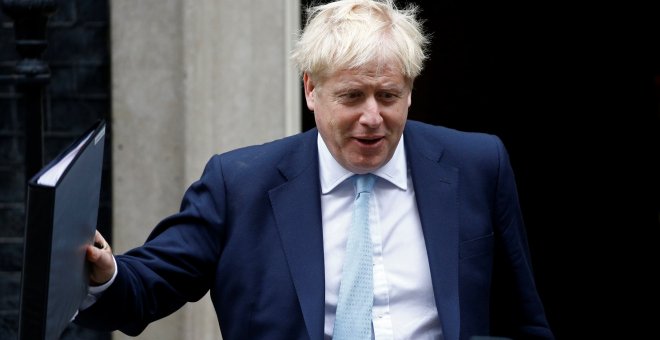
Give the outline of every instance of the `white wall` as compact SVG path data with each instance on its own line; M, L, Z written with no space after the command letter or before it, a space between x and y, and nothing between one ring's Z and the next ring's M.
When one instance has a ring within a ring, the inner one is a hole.
M246 1L224 0L112 0L111 6L113 185L113 248L118 254L141 244L158 221L178 210L182 194L189 184L198 178L206 162L212 154L293 134L300 131L300 80L287 58L299 26L299 0L260 0ZM138 339L220 339L217 320L208 296L200 302L187 305L178 312L149 326ZM129 338L117 331L114 339Z

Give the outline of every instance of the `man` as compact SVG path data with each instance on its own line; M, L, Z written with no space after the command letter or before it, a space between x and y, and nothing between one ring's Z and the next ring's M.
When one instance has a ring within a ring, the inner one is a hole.
M180 212L160 222L144 245L114 258L103 237L96 235L102 249L90 246L87 259L93 264L91 280L96 286L98 301L80 313L77 322L90 327L138 334L152 321L168 315L187 302L199 300L210 289L224 339L320 339L325 338L374 339L464 339L485 334L518 338L553 338L534 284L512 170L500 139L486 134L467 133L406 120L413 82L422 69L426 39L412 9L398 11L390 1L343 0L312 8L293 57L302 72L307 105L315 114L317 129L259 146L252 146L212 157L201 178L185 193ZM364 194L368 196L366 217L352 225L353 205ZM365 178L374 187L356 195L354 186ZM358 241L355 225L367 225ZM355 252L353 244L364 246Z

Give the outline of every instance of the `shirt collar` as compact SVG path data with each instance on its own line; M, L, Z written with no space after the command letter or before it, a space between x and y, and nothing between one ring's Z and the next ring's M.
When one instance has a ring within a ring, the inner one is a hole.
M319 133L317 138L317 142L319 158L319 162L321 189L322 194L327 194L348 178L355 175L343 167L335 160ZM390 182L402 190L407 190L407 166L403 137L402 135L392 157L386 164L371 173Z

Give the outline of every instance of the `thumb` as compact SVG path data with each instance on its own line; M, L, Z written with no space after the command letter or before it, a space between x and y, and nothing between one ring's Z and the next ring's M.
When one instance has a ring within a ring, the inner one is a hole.
M110 280L114 274L115 270L115 263L110 245L105 240L97 230L95 237L94 244L92 245L88 245L86 251L86 258L90 265L90 280L92 284L103 284Z

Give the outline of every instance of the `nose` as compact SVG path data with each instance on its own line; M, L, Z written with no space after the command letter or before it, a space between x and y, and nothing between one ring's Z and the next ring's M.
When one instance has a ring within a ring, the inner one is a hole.
M360 124L365 125L371 128L376 128L382 123L383 119L380 113L380 108L377 101L375 97L369 96L364 102L363 108L359 120Z

